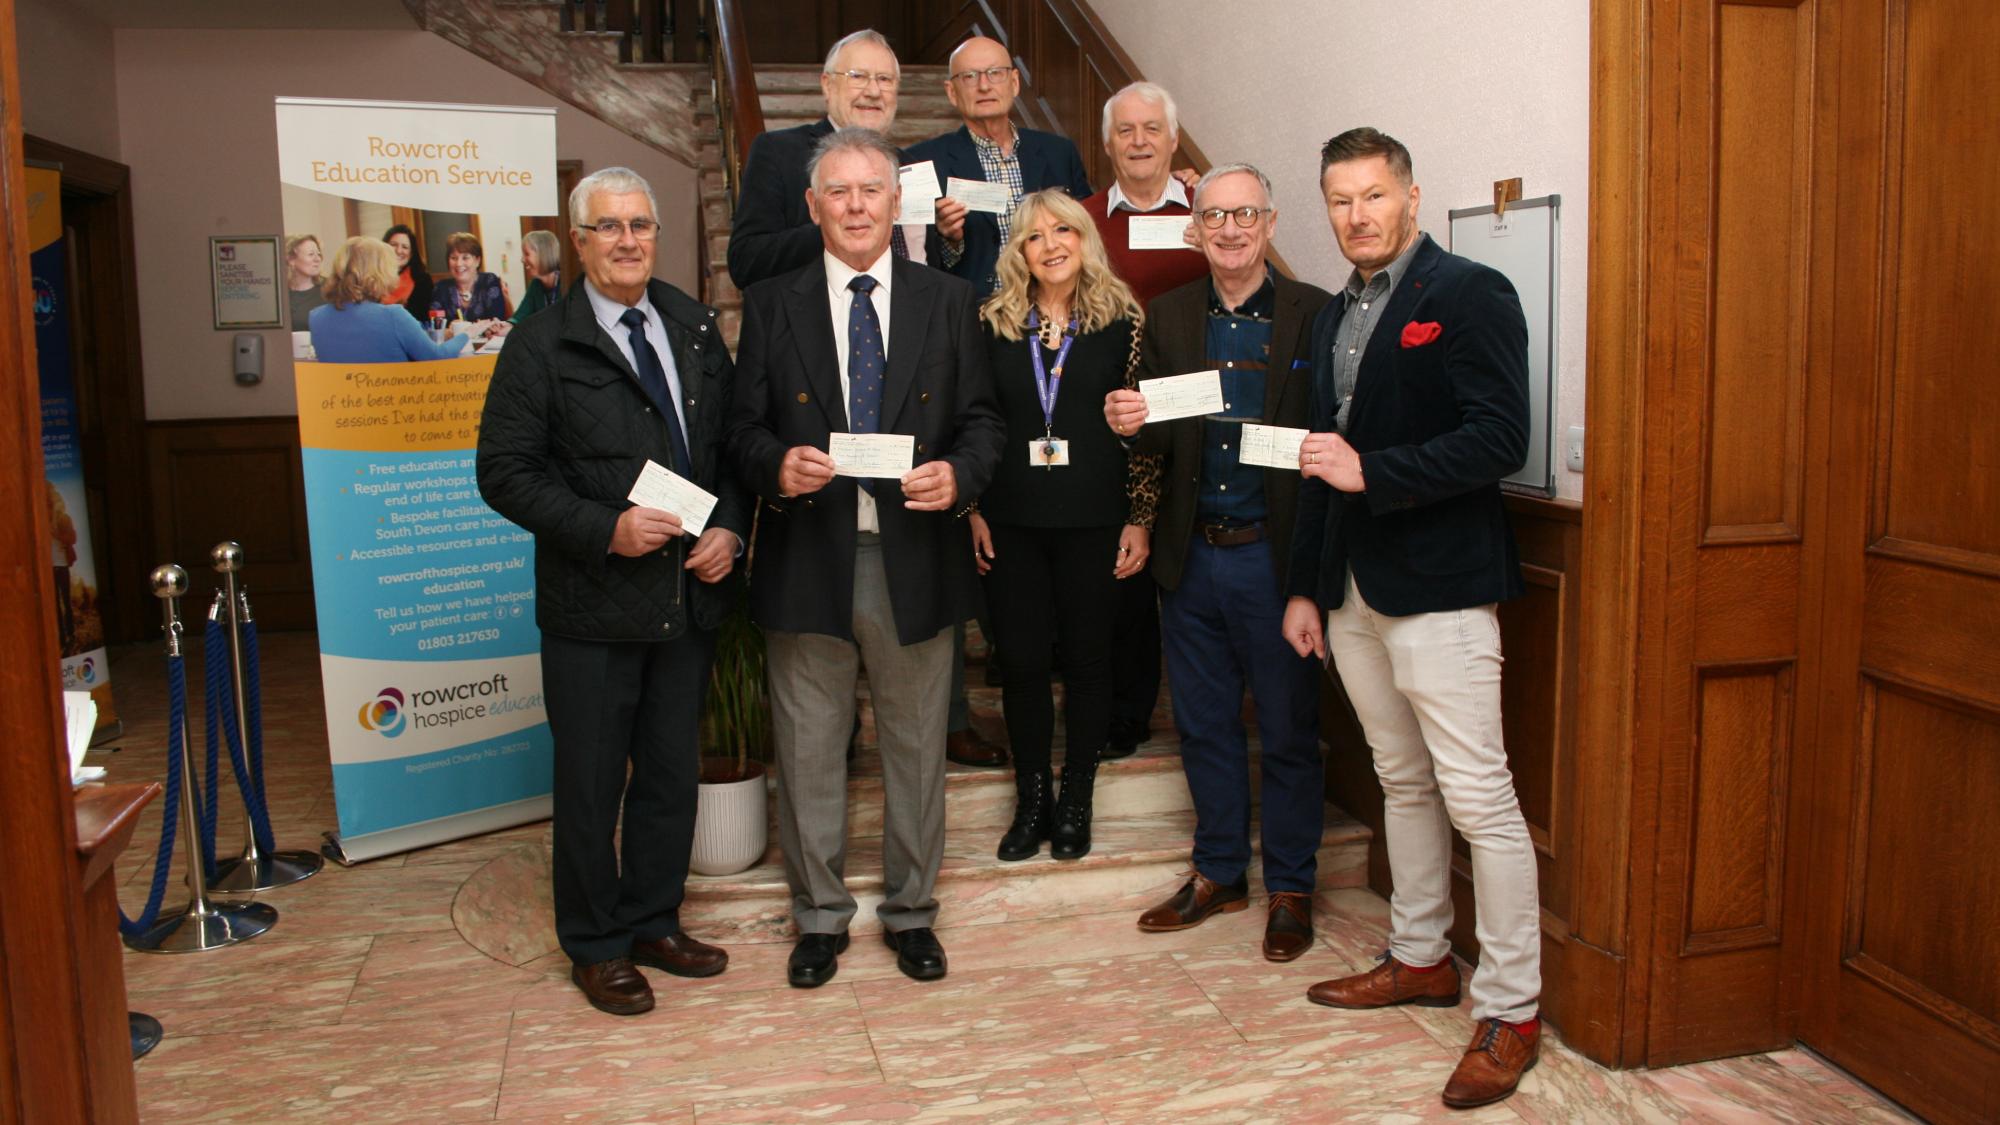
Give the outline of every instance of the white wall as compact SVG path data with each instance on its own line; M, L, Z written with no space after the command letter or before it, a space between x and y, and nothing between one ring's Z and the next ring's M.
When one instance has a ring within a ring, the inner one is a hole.
M118 153L105 153L131 166L142 347L149 419L289 415L297 409L288 367L289 341L279 329L266 332L267 379L253 388L235 385L230 374L231 333L214 331L204 256L210 234L282 234L273 103L275 96L350 97L518 105L555 105L553 97L429 33L410 31L244 31L116 29L115 33ZM693 170L565 104L558 104L557 155L581 160L586 172L614 164L630 165L654 184L669 237L662 240L658 275L692 292L696 287L697 180ZM23 106L45 106L59 96L54 87L24 85ZM518 230L514 230L510 265L518 273ZM490 267L499 256L489 245Z
M113 32L64 0L16 0L16 27L22 97L21 109L24 132L108 159L117 159L119 143Z
M1317 186L1318 150L1326 139L1351 127L1371 124L1409 146L1423 198L1419 222L1442 245L1448 245L1448 210L1492 203L1492 181L1520 175L1526 196L1562 195L1555 436L1559 496L1580 499L1583 479L1561 465L1562 434L1583 424L1589 144L1589 0L1425 0L1421 3L1382 3L1369 0L1237 0L1223 7L1191 0L1091 0L1094 9L1143 74L1170 89L1178 102L1182 126L1213 162L1248 161L1273 178L1280 210L1276 247L1301 278L1337 290L1350 272L1329 230Z

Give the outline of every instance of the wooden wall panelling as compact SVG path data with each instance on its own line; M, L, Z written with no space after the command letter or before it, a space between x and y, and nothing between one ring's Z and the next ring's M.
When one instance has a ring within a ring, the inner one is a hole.
M156 422L149 429L148 460L155 520L154 563L176 562L190 570L195 598L187 617L198 622L214 583L208 552L216 542L235 538L245 549L244 583L261 627L267 631L315 628L315 617L300 445L295 417Z

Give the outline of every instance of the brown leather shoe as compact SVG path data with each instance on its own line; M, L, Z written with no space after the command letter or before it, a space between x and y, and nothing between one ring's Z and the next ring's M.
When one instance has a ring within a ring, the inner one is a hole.
M1191 928L1217 913L1233 913L1247 908L1247 877L1230 886L1219 885L1196 872L1189 872L1190 879L1168 900L1146 911L1138 921L1138 928L1145 932L1168 932Z
M987 740L973 728L948 733L946 740L946 755L949 761L962 765L980 768L1005 768L1010 762L1005 748Z
M724 949L697 941L682 931L651 941L635 941L630 958L638 964L659 969L676 976L698 978L714 976L724 971L728 963L728 953Z
M1540 1031L1539 1021L1524 1035L1517 1026L1495 1019L1486 1019L1478 1022L1472 1042L1456 1067L1442 1094L1443 1103L1454 1108L1470 1108L1492 1103L1510 1096L1527 1070L1532 1069L1538 1060Z
M651 988L629 958L620 957L589 965L575 965L572 969L572 981L586 996L592 1006L609 1014L624 1016L641 1014L654 1008L654 998Z
M1316 1004L1345 1009L1369 1009L1409 1003L1427 1007L1456 1007L1460 998L1460 977L1456 964L1447 958L1443 966L1431 972L1416 973L1386 952L1378 957L1380 964L1367 972L1321 982L1309 987L1307 998Z
M1269 896L1267 925L1262 945L1263 957L1272 962L1288 962L1296 959L1311 947L1313 938L1312 915L1312 895L1300 892L1271 892Z

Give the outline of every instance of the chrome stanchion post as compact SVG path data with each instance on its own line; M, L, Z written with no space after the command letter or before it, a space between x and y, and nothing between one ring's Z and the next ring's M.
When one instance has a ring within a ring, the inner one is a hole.
M210 901L201 852L199 817L196 807L195 762L184 713L179 724L183 775L181 810L184 863L190 899L182 913L159 921L143 934L125 939L128 947L145 952L180 953L219 948L252 938L272 928L278 917L276 909L265 903L215 904ZM189 583L185 569L171 564L154 569L151 576L153 592L162 602L162 624L169 660L182 657L182 627L177 600L186 592Z
M325 862L318 853L305 850L264 852L259 846L247 801L244 816L245 845L237 858L218 862L213 888L220 893L239 894L276 888L303 880L317 873ZM233 700L239 735L243 740L245 762L249 762L249 728L246 706L242 629L248 619L247 602L237 581L245 552L235 540L215 544L210 553L213 570L222 575ZM241 779L245 788L263 797L263 778L260 773Z

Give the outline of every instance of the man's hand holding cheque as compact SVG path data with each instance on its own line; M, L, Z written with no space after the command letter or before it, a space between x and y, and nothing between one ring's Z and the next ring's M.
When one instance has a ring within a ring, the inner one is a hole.
M1365 491L1362 468L1358 453L1338 433L1310 433L1300 444L1299 468L1306 477L1319 479L1340 492L1357 493Z

